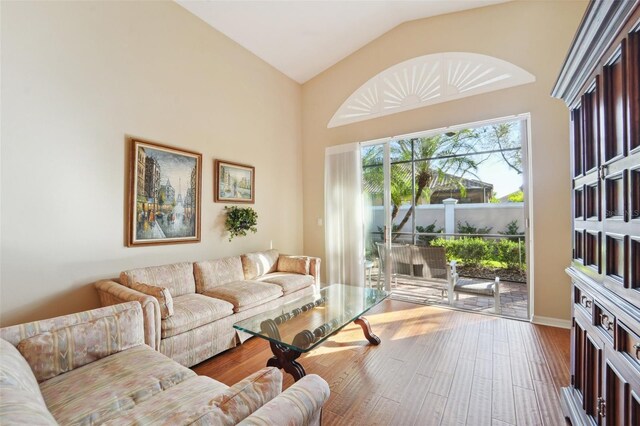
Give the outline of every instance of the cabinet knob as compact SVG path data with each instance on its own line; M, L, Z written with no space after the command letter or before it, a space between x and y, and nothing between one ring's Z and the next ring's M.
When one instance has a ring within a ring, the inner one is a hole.
M608 166L606 165L602 165L601 167L600 165L599 175L601 176L599 176L601 180L605 180L608 174Z
M597 400L597 412L598 416L603 417L607 416L606 415L606 404L604 398L600 397L598 397Z
M600 314L600 321L603 327L608 330L611 331L613 331L613 323L611 322L609 317L605 314Z
M613 324L609 318L609 316L605 314L600 314L600 323L602 326L603 327L608 330L611 331L613 330Z

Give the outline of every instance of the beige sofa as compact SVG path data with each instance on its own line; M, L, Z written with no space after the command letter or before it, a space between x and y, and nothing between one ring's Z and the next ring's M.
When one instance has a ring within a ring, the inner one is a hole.
M110 280L98 282L96 286L102 305L106 306L131 301L141 302L145 318L145 343L185 366L190 367L243 342L250 336L233 328L234 323L278 306L283 303L313 293L319 280L320 259L315 257L280 255L276 249L242 255L192 263L187 262L142 268L121 272L119 282Z
M137 301L108 307L0 329L0 423L4 425L49 425L64 424L91 425L96 424L119 425L168 425L197 424L202 425L263 424L320 425L321 407L330 395L327 383L316 375L306 376L282 393L282 373L277 368L264 368L230 387L209 377L201 376L145 345L142 307Z

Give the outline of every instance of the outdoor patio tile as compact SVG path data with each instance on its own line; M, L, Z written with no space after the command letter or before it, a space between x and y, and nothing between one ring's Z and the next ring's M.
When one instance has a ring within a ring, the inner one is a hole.
M520 318L527 318L527 297L526 284L501 281L500 291L501 303L501 315L509 317ZM444 298L439 289L421 286L419 282L412 281L404 279L399 279L397 284L392 287L393 293L402 298L415 301L419 303L424 303L448 305L448 300L445 292ZM459 300L454 300L453 306L460 309L464 309L472 311L494 313L494 305L493 298L466 294L459 294Z

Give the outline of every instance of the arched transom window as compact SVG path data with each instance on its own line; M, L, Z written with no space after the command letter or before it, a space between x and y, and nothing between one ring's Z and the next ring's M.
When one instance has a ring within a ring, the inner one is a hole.
M534 82L536 76L509 62L486 55L462 52L445 52L417 57L395 65L379 73L356 90L338 109L328 124L328 128L331 128L388 115L421 107L506 88Z

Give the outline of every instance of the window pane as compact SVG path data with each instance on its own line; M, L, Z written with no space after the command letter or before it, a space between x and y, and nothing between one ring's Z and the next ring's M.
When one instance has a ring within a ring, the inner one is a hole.
M382 165L384 158L384 145L369 145L371 146L366 146L361 149L361 153L362 161L363 166L378 165Z
M405 140L400 140L390 142L390 155L391 163L411 161L412 159L412 148L413 142L410 138Z

